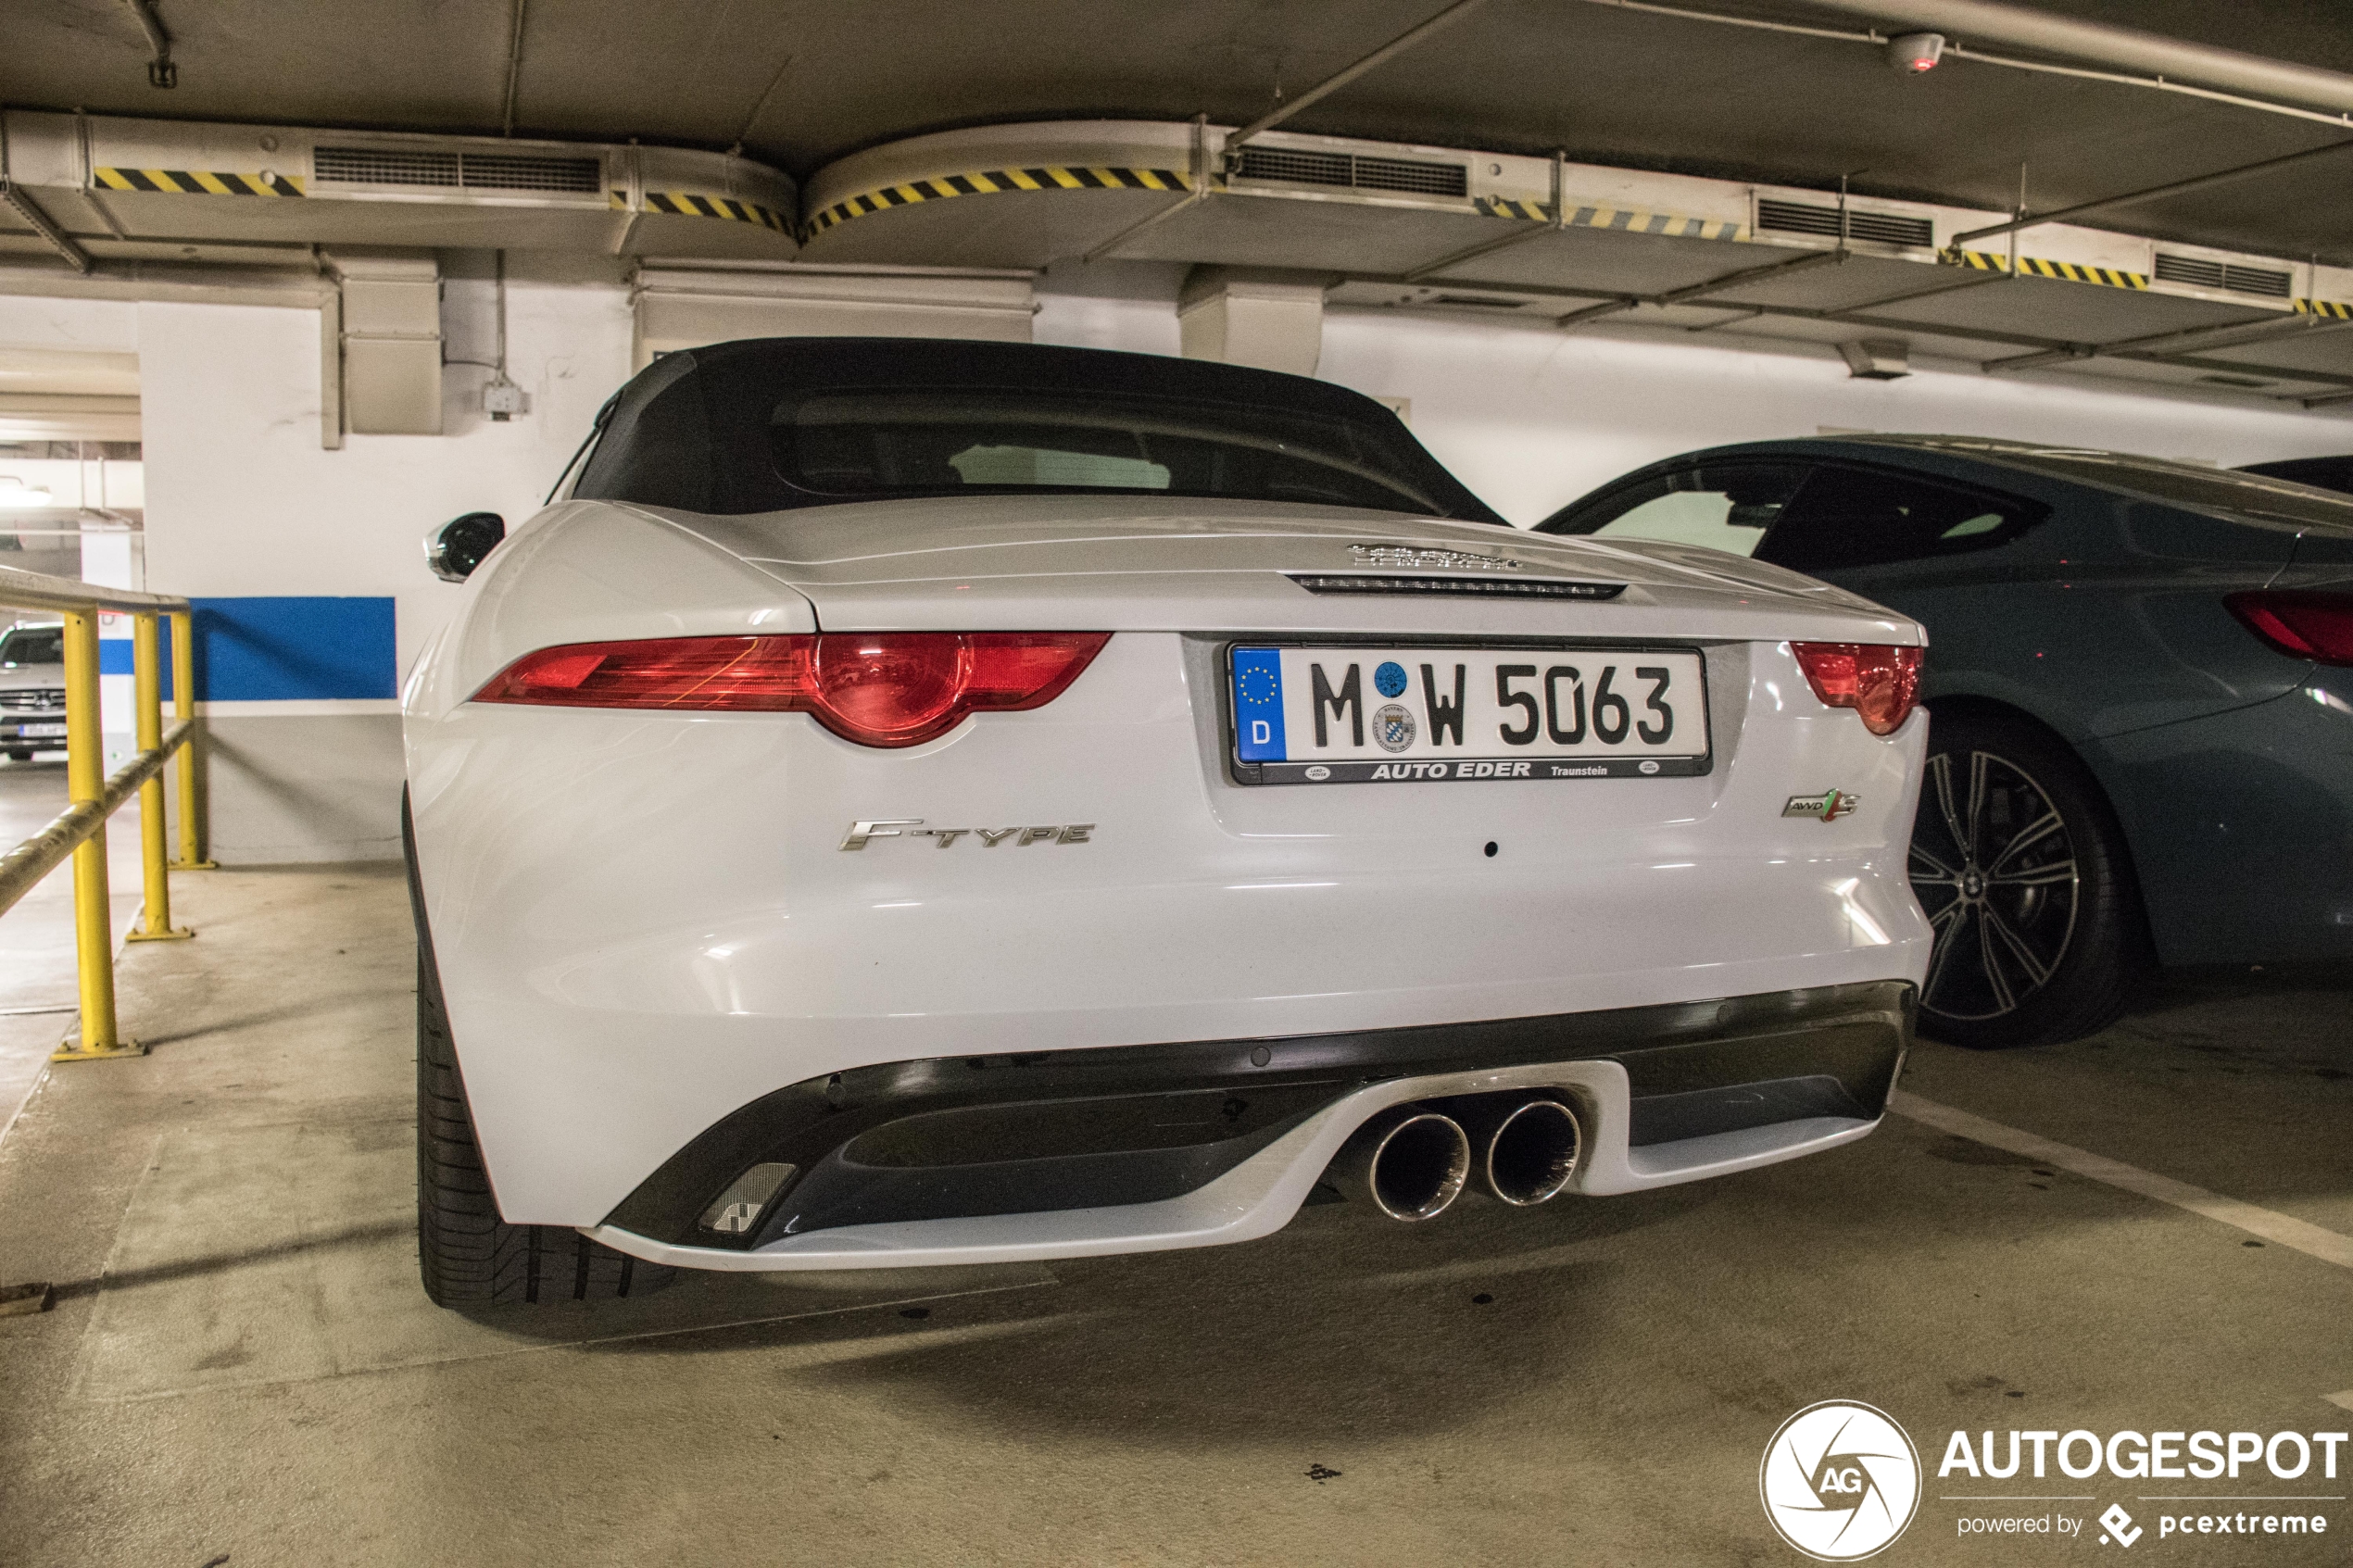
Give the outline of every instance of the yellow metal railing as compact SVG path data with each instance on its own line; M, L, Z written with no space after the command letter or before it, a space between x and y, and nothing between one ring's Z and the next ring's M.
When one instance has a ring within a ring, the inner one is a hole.
M51 1060L75 1061L142 1054L144 1047L120 1035L117 1022L106 830L107 818L136 792L141 801L145 908L131 940L180 939L195 934L170 924L169 873L171 869L211 869L204 855L204 805L195 756L193 634L189 606L184 599L98 587L75 581L0 568L0 608L58 611L63 618L69 808L36 834L0 856L0 913L5 913L68 857L72 859L81 1029ZM133 621L136 755L112 775L106 776L99 692L99 616L105 612L128 614ZM163 771L177 755L181 787L180 859L168 861ZM161 709L160 621L172 620L173 723L166 730Z

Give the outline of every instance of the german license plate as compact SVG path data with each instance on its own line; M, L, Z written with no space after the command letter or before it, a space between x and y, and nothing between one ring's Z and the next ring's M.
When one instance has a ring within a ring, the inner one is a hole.
M15 726L15 733L19 738L61 737L67 735L67 725L62 722L28 722Z
M1704 662L1695 651L1621 648L1311 647L1237 645L1229 653L1234 775L1250 784L1694 776L1710 771L1710 752Z

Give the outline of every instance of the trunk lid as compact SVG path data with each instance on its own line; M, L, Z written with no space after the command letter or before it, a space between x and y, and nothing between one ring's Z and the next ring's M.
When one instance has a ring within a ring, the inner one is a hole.
M812 601L825 630L1071 630L1677 637L1704 633L1712 637L1917 642L1915 625L1846 591L1766 564L1679 545L1540 535L1487 525L1330 508L1088 495L875 502L735 517L663 512L661 517L789 584ZM1329 592L1333 580L1406 579L1394 592ZM1577 592L1579 584L1600 596L1541 596Z

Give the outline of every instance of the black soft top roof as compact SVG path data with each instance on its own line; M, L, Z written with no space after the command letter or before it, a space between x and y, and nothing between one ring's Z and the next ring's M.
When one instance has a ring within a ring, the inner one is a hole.
M1126 402L1184 408L1202 429L1228 433L1237 445L1271 450L1268 431L1299 430L1346 447L1344 467L1369 477L1365 493L1383 495L1378 480L1393 484L1394 504L1355 501L1402 512L1497 523L1504 521L1428 454L1390 410L1364 395L1313 379L1256 369L1161 356L1050 345L913 338L803 337L737 340L665 355L624 385L603 414L596 445L573 495L720 514L751 513L897 495L944 493L932 487L837 493L796 483L778 460L773 438L780 409L811 394L967 394L983 408L992 395L1030 404L1042 395L1070 400L1076 408ZM1179 487L1169 494L1249 494ZM1312 497L1271 494L1254 498L1280 501ZM1069 495L1070 485L1039 488Z

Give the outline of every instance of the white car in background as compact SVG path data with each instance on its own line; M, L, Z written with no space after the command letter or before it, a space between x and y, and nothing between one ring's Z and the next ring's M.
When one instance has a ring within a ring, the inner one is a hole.
M1869 1132L1897 1075L1931 937L1905 876L1926 720L1912 705L1919 627L1812 579L1701 550L1529 535L1504 527L1374 401L1316 382L1220 365L1076 349L904 340L753 340L666 356L619 393L569 494L515 531L473 513L429 542L464 598L406 684L411 872L420 939L420 1203L424 1284L444 1303L628 1293L673 1268L789 1271L1036 1260L1244 1241L1280 1229L1320 1183L1404 1220L1434 1217L1467 1187L1514 1205L1673 1185L1827 1149Z
M62 751L66 746L63 634L61 622L18 624L0 633L0 753L18 762L31 761L38 751Z

